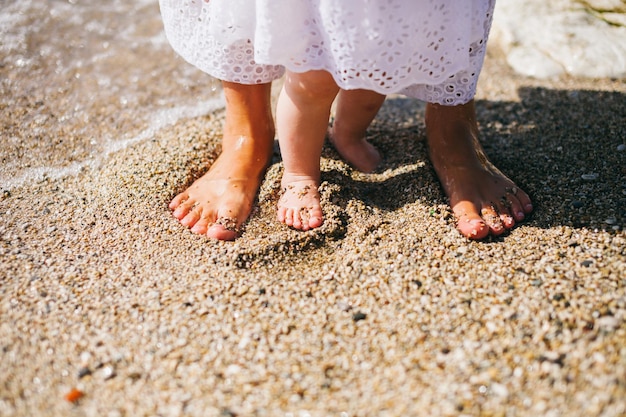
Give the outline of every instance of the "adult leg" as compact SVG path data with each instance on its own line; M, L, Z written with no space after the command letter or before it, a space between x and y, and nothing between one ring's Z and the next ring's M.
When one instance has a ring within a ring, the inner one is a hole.
M226 102L226 115L222 143L222 152L206 174L197 180L187 189L175 197L169 206L173 211L173 215L193 232L221 240L232 240L236 238L243 222L248 218L266 169L271 159L273 149L274 129L270 100L271 84L245 85L222 81Z
M476 118L474 100L466 104L454 106L446 106L428 103L426 110L426 129L431 161L447 195L456 218L459 231L465 236L471 239L481 239L490 234L499 235L525 218L534 209L529 196L519 188L490 162L478 140L478 128Z
M359 89L355 90L340 90L337 99L335 117L332 127L329 131L330 140L344 160L357 169L363 172L371 172L378 166L381 158L379 152L365 138L367 129L383 104L385 96L369 90Z
M287 72L284 85L277 104L277 128L284 165L284 171L282 181L283 194L279 200L277 216L278 220L297 229L305 230L321 226L323 217L318 190L320 179L320 158L329 119L331 105L339 90L331 75L324 71L310 71L305 73L297 73Z

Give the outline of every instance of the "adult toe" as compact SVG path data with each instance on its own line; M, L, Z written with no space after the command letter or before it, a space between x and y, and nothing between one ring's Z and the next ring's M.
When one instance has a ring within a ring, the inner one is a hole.
M226 217L222 216L217 218L217 220L213 224L209 226L206 233L208 237L220 240L235 240L239 236L240 230L240 225L237 219L233 217Z
M174 210L189 199L189 196L187 192L185 192L178 194L169 204L169 208L173 210Z
M206 235L211 238L219 240L228 241L235 240L238 236L238 232L235 230L230 230L222 225L215 223L207 228Z
M197 208L190 210L181 220L180 218L180 223L185 226L190 228L192 227L197 223L201 216L198 209Z
M463 200L453 206L453 211L457 219L457 228L462 235L470 239L481 239L485 237L489 234L489 228L488 226L480 215L475 204L467 200Z
M501 235L506 229L506 228L499 213L495 209L494 205L489 205L481 209L481 216L489 228L490 233L496 236Z
M190 228L191 232L202 235L202 234L206 234L210 223L208 218L203 216Z

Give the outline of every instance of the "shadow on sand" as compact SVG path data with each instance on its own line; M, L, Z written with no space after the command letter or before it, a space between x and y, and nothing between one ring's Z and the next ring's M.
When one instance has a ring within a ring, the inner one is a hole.
M477 101L477 112L481 130L481 141L492 162L530 194L535 204L536 210L524 224L545 228L559 226L596 228L610 231L622 229L626 219L626 140L626 96L620 92L550 90L539 88L525 88L519 91L520 102ZM356 179L346 170L331 170L324 173L323 180L342 185L337 201L341 205L352 199L360 199L365 205L391 212L419 200L431 205L446 203L446 198L440 186L428 158L423 125L423 106L413 100L402 98L388 99L370 130L370 141L380 149L384 159L379 171L396 170L401 172L378 182L373 176L362 176ZM328 146L324 152L324 157L338 159L338 154ZM439 194L431 192L432 188L439 189ZM430 196L430 201L424 201L425 196Z

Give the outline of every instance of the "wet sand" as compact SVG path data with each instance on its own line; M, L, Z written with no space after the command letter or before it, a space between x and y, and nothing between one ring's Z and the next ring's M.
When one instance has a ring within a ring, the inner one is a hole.
M454 219L426 155L422 103L399 97L389 98L370 130L369 138L381 151L385 162L375 174L355 173L328 145L321 160L326 223L309 233L290 230L274 220L282 164L276 152L251 218L237 242L218 242L194 235L177 223L166 206L172 197L204 172L218 153L223 110L211 111L212 84L191 70L163 45L149 53L154 58L152 80L137 88L137 79L113 77L119 91L134 90L132 106L119 100L119 93L82 95L86 84L67 84L66 92L36 86L21 91L17 69L5 63L2 105L2 191L0 207L0 416L249 416L440 416L452 415L527 416L618 416L626 414L626 148L626 85L623 80L566 78L541 82L513 74L497 49L490 50L476 98L482 141L491 160L533 197L537 211L507 235L479 242L467 241L454 228ZM83 107L86 118L61 124L52 114L68 110L65 93ZM206 104L182 117L162 116L177 100L192 108L192 98ZM158 17L152 4L144 6L153 20L145 31L158 39ZM169 72L188 75L181 90L166 77ZM141 53L121 57L142 70ZM74 387L84 394L77 402L64 399ZM149 124L158 113L165 121Z

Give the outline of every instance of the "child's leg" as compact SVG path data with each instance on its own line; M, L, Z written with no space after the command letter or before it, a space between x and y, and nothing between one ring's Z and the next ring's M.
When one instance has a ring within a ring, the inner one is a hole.
M190 227L192 232L199 234L206 234L210 237L222 240L231 240L237 237L239 228L249 215L264 173L272 155L274 136L274 125L272 117L270 100L271 84L245 85L227 82L222 82L226 101L226 116L222 144L222 152L206 174L193 183L188 189L175 197L169 206L173 211L174 216L185 226Z
M310 71L305 73L297 73L287 72L284 85L277 104L277 129L284 166L284 172L281 184L283 189L283 194L278 203L278 220L297 229L306 230L320 226L323 222L323 218L318 191L320 179L320 158L329 119L331 105L339 89L330 74L324 71Z
M478 140L478 128L476 120L474 102L470 102L464 105L446 106L428 103L426 110L426 128L431 160L446 193L458 222L457 227L464 236L473 239L481 239L489 234L498 235L513 227L516 222L520 222L533 209L530 198L488 160Z
M373 91L358 89L360 90L341 90L337 98L335 118L332 128L329 133L331 141L344 160L357 169L363 172L372 172L380 162L380 153L365 138L366 130L378 112L386 97Z

